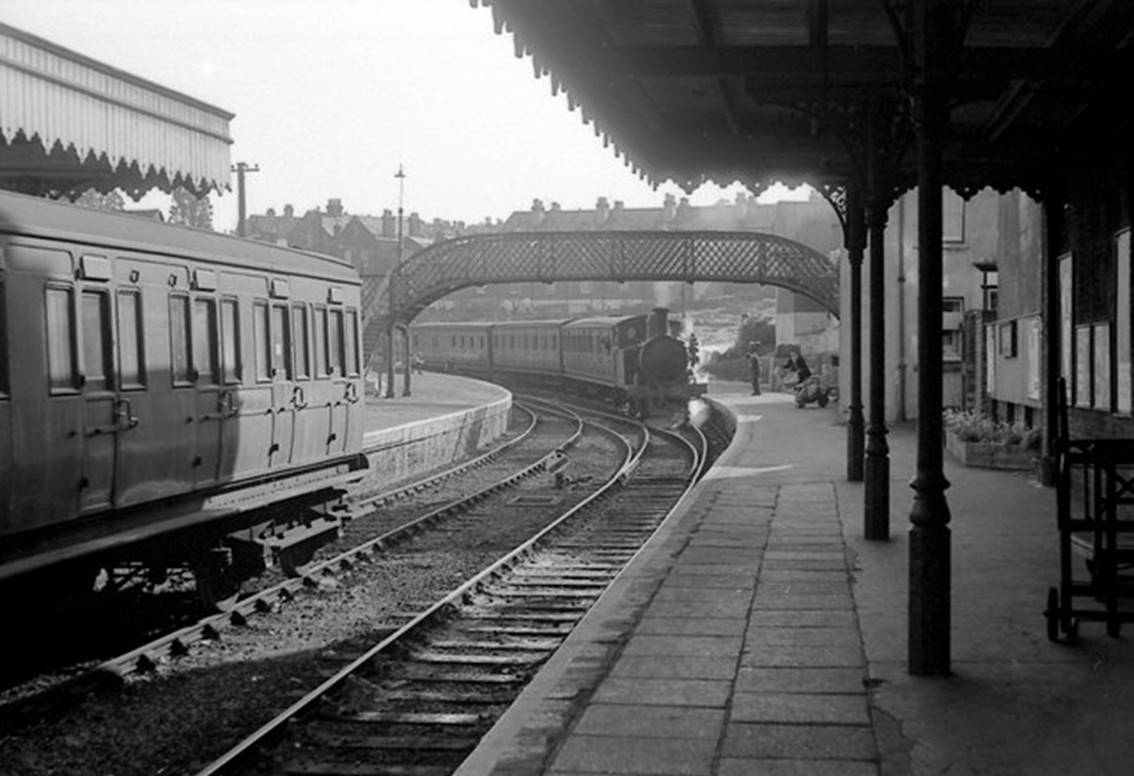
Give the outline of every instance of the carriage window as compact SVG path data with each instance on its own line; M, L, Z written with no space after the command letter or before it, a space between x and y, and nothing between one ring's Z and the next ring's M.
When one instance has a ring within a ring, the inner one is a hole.
M273 377L283 377L289 380L293 378L292 363L290 322L288 308L283 305L273 305L271 339L271 361Z
M222 366L224 383L229 384L240 383L243 375L240 344L240 331L238 311L238 304L236 299L222 299L221 304L221 331L223 347L223 361Z
M217 364L217 342L216 303L214 299L206 298L197 298L193 304L193 329L192 334L193 356L193 367L196 371L196 380L199 384L212 385L216 384L218 375Z
M189 301L188 297L179 295L170 296L171 372L172 379L174 384L186 384L192 381L190 373L190 333L191 329Z
M269 335L270 328L268 307L266 303L258 301L253 303L253 337L254 341L256 377L257 381L266 381L271 379L271 351Z
M132 290L118 292L117 323L119 358L119 374L120 388L124 390L144 388L146 383L143 347L141 306L139 292Z
M329 320L327 346L328 370L330 374L338 376L343 375L343 313L341 309L329 310Z
M49 386L53 392L71 390L76 387L76 375L72 291L68 289L49 287L46 291L46 316L48 352Z
M5 296L5 288L4 283L0 279L0 394L7 395L9 389L8 366L8 357L6 341L6 332L5 323L6 319Z
M110 323L108 295L102 291L84 291L82 295L82 309L83 343L85 386L94 389L111 389L112 364L110 342Z
M314 313L315 330L314 343L314 352L317 377L325 377L327 373L326 343L327 337L327 312L325 308L316 307Z
M309 334L307 322L307 308L300 306L292 307L292 318L295 347L295 370L297 379L306 379L310 378L309 361Z
M351 376L359 374L358 341L358 316L356 311L352 310L348 310L346 314L345 346L346 354L345 360L347 372Z

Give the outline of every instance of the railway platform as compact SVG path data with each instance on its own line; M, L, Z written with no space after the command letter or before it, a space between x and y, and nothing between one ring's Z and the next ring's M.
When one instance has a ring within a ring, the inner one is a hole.
M891 541L879 543L862 540L863 484L845 482L845 430L832 408L797 409L786 394L747 395L746 386L713 383L709 393L738 415L737 440L628 567L457 771L458 776L508 775L693 774L698 776L912 774L1130 774L1134 757L1134 630L1109 639L1102 624L1084 623L1077 645L1049 642L1043 613L1046 591L1059 580L1054 493L1026 473L967 469L946 458L952 524L952 677L913 677L906 671L908 522L917 430L911 425L891 428Z
M402 396L402 376L398 375L395 397L389 398L376 395L371 386L367 387L363 448L371 462L366 487L382 487L429 471L469 456L501 436L507 429L512 401L511 393L500 386L456 375L426 372L413 375L410 396Z

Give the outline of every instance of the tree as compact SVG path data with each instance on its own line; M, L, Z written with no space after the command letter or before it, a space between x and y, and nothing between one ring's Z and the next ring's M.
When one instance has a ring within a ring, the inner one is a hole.
M95 189L88 189L74 200L74 204L91 209L114 211L123 211L125 206L125 201L120 192L116 189L104 194Z
M183 187L173 190L168 222L172 224L180 224L203 229L213 229L213 217L211 203L207 195L197 198L194 194Z

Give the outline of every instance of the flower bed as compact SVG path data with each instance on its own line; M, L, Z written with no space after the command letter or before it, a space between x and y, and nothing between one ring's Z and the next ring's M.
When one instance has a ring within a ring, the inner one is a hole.
M1020 423L1010 424L990 420L975 413L947 410L944 417L946 449L963 465L968 467L1017 470L1032 470L1039 455L1041 435L1038 429L1031 429Z

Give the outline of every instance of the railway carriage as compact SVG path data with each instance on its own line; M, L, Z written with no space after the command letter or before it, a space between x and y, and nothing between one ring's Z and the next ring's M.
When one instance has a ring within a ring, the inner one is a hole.
M489 350L491 346L488 336L489 322L465 322L461 323L428 323L416 324L412 327L411 345L415 353L421 355L427 367L440 371L455 369L476 374L487 375L490 363Z
M529 321L513 321L491 324L490 331L492 366L495 371L542 374L558 374L562 369L560 343L562 320L533 320Z
M364 421L360 367L359 277L340 260L216 234L0 192L0 582L36 571L66 570L81 579L105 564L137 562L159 577L172 565L189 565L212 586L231 567L232 548L224 537L264 519L263 509L289 502L309 505L336 496L366 463L359 455Z

